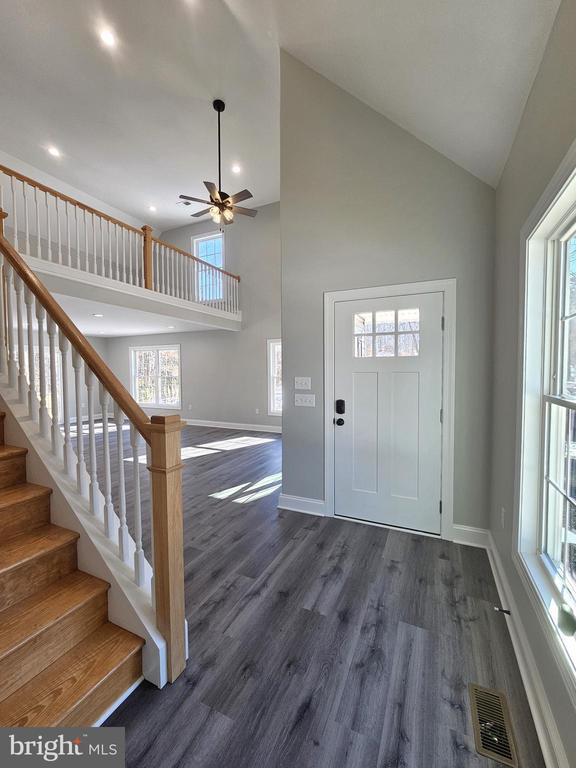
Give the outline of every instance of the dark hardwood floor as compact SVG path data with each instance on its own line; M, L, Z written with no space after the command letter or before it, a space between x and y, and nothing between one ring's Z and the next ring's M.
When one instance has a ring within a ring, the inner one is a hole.
M504 690L508 695L523 768L541 768L544 764L503 615L494 611L498 597L485 551L421 536L336 520L276 510L281 468L281 442L278 435L189 428L184 432L184 468L186 592L190 655L186 671L175 683L159 690L144 682L105 724L126 727L127 765L135 768L183 766L206 768L461 768L497 765L475 753L467 689L470 681Z

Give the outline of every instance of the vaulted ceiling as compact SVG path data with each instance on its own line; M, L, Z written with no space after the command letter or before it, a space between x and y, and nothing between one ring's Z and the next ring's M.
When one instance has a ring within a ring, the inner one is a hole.
M0 148L163 230L189 221L190 210L176 205L178 193L200 194L202 180L216 178L215 116L210 103L217 96L228 103L223 122L224 186L230 193L246 186L253 191L256 206L279 198L279 45L486 182L497 184L559 4L557 0L318 0L126 0L20 0L0 8ZM98 34L110 28L118 40L115 48L104 47ZM45 151L50 144L58 147L63 155L57 159ZM243 169L235 176L230 169L236 163Z

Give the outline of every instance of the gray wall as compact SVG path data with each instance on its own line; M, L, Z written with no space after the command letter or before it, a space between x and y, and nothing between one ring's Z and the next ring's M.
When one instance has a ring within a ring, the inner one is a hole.
M494 346L492 486L491 527L512 590L532 647L567 753L576 756L576 714L546 645L537 618L532 609L511 559L515 469L515 447L517 400L520 233L525 222L576 136L576 47L573 40L576 27L576 1L562 3L549 40L546 52L531 93L506 167L497 192L497 241L494 283L495 301ZM506 510L505 529L501 528L500 511L503 506Z
M457 278L457 305L455 522L486 528L488 521L489 495L490 371L494 190L287 54L281 56L281 172L282 316L284 347L284 494L323 499L323 291L445 278ZM294 408L294 375L312 376L317 408Z
M182 418L280 426L282 420L277 416L268 416L267 397L267 338L280 338L280 258L279 203L261 207L256 218L240 217L225 230L225 256L227 269L240 275L240 300L244 324L241 332L209 331L107 339L106 360L125 385L129 385L129 347L133 345L177 342L181 344L182 384ZM162 239L190 251L192 235L215 230L210 221L165 232Z

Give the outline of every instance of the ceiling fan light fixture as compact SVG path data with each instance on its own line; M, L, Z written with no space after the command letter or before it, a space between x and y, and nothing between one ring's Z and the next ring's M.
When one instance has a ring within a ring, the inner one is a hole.
M227 208L223 210L223 216L225 220L229 222L233 221L234 215L232 210Z

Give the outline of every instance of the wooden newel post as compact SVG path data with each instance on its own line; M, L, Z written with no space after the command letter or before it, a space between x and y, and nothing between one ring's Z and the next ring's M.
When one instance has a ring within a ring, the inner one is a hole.
M152 491L153 556L156 619L158 628L166 640L168 660L168 679L172 683L185 668L186 658L183 545L182 472L181 453L181 431L183 424L179 416L151 416L151 462L150 466Z
M144 235L143 240L143 263L144 283L144 287L151 290L153 289L153 259L152 255L153 251L152 242L152 235L153 229L148 225L143 225L142 230Z

